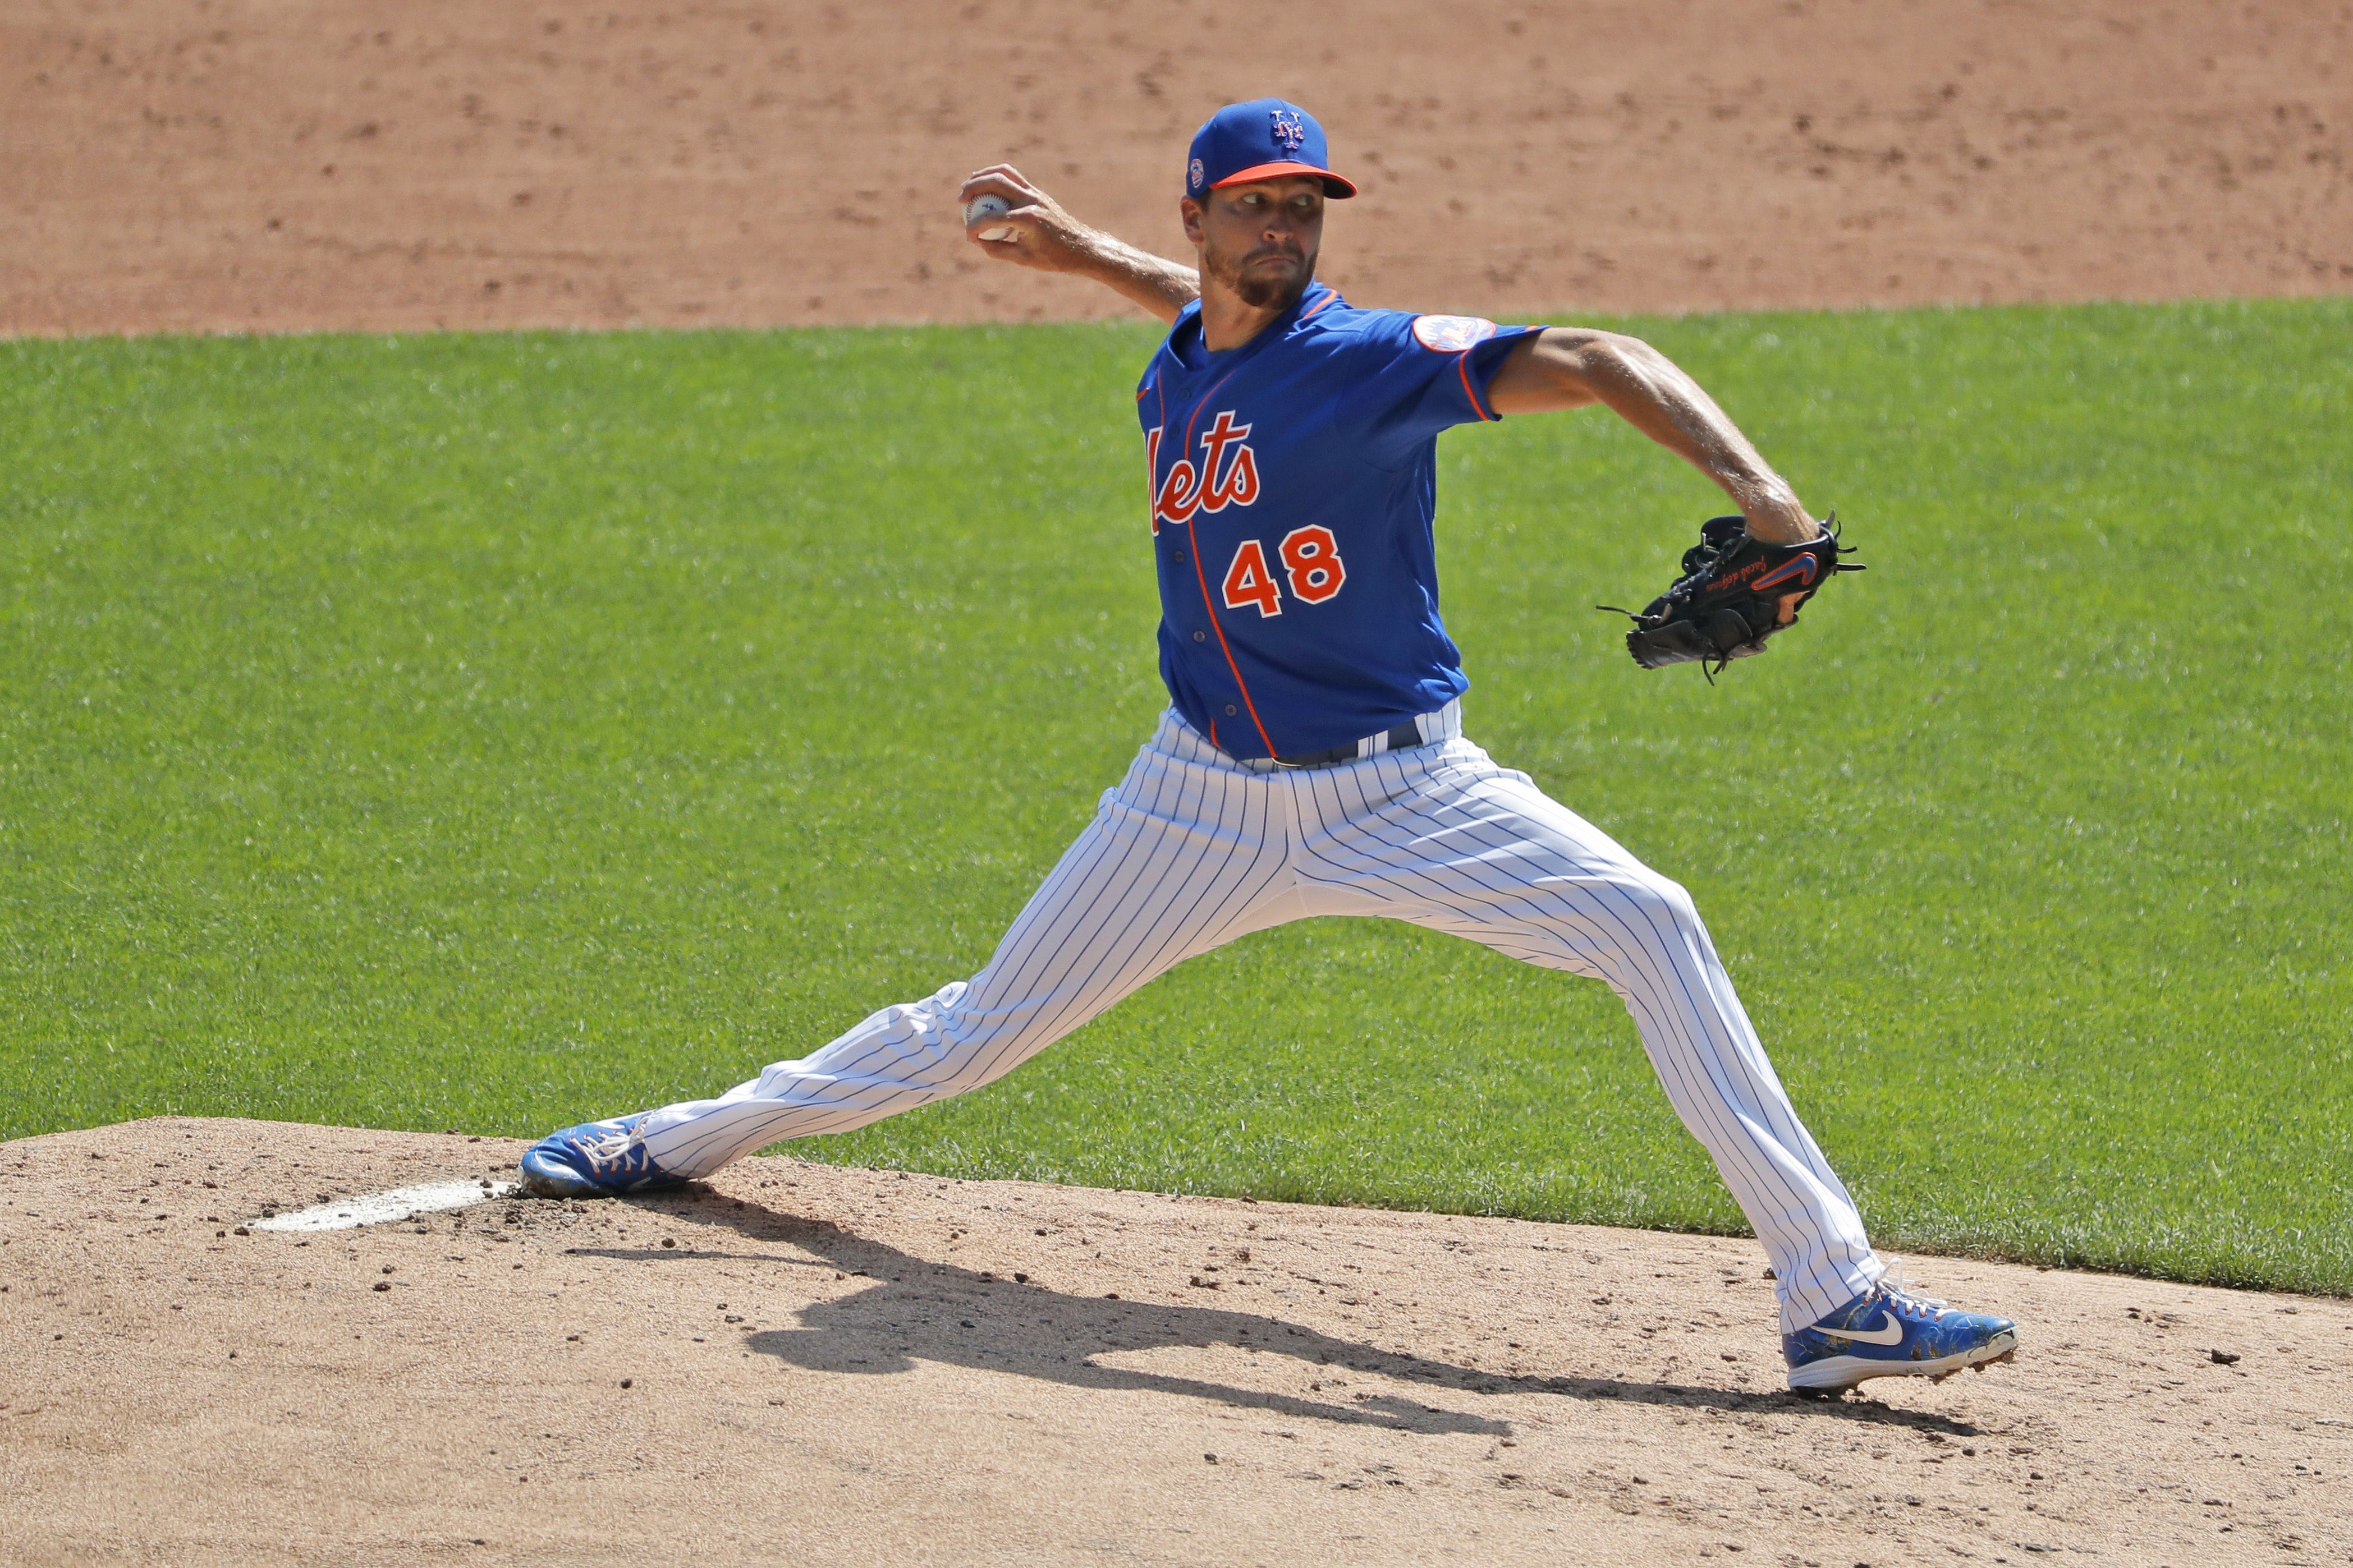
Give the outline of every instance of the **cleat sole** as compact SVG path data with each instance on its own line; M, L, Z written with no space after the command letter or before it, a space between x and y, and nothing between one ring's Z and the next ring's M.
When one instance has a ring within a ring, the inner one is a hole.
M1795 1394L1834 1394L1874 1378L1896 1376L1926 1377L1936 1384L1964 1369L1981 1372L1986 1366L2012 1361L2018 1349L2013 1333L1990 1354L1963 1356L1926 1363L1844 1356L1790 1370L1789 1387Z

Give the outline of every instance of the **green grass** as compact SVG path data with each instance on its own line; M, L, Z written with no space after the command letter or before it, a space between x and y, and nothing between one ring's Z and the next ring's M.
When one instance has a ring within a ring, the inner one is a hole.
M1067 329L0 343L0 1134L15 1136L169 1110L512 1133L712 1090L974 968L1145 733L1159 704L1131 388L1146 331ZM1957 1249L2229 1282L2353 1290L2353 749L2345 496L2353 492L2353 303L1713 317L1631 323L1699 374L1816 506L1838 505L1873 570L1825 594L1801 631L1710 690L1693 671L1638 672L1593 605L1655 592L1714 495L1704 483L1598 413L1454 433L1442 445L1441 554L1477 739L1694 889L1797 1100L1887 1246ZM993 1089L799 1152L944 1172L1714 1229L1742 1222L1656 1089L1625 1016L1607 992L1398 925L1324 921L1258 936L1182 968Z

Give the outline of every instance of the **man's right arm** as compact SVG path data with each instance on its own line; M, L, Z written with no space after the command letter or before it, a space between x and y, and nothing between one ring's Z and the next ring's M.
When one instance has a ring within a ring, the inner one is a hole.
M1173 323L1183 308L1199 296L1197 269L1145 252L1072 218L1054 199L1035 186L1010 165L999 164L976 173L964 183L957 200L965 206L982 195L996 194L1011 202L1011 210L969 226L966 237L993 258L1038 269L1093 279L1165 321ZM981 240L979 232L1011 229L1007 239Z

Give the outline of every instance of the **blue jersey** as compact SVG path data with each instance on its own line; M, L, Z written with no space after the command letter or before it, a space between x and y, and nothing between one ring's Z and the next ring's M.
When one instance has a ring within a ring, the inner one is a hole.
M1485 389L1517 338L1542 329L1351 307L1327 286L1313 284L1295 307L1240 348L1212 353L1204 347L1197 304L1186 308L1145 371L1137 394L1151 478L1151 513L1163 612L1159 633L1162 673L1176 710L1198 731L1232 756L1248 759L1324 751L1441 708L1469 687L1440 616L1433 537L1436 436L1457 424L1495 419Z

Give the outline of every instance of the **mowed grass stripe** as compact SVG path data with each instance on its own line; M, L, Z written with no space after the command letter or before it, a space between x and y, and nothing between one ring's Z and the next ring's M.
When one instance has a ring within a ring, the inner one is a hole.
M0 343L0 1132L12 1136L166 1110L516 1133L723 1088L884 1005L970 973L1143 737L1160 704L1131 392L1147 329L1073 328ZM1826 592L1799 632L1710 689L1690 671L1638 672L1593 605L1654 593L1715 493L1599 412L1457 432L1441 444L1441 553L1450 622L1469 656L1472 735L1694 891L1793 1094L1884 1242L2317 1290L2353 1289L2353 1073L2346 578L2353 307L2346 301L1726 317L1628 322L1697 372L1817 507L1837 505L1873 570ZM1186 966L993 1089L798 1152L945 1172L1712 1229L1742 1223L1657 1090L1623 1010L1605 990L1386 922L1321 921L1255 937Z

